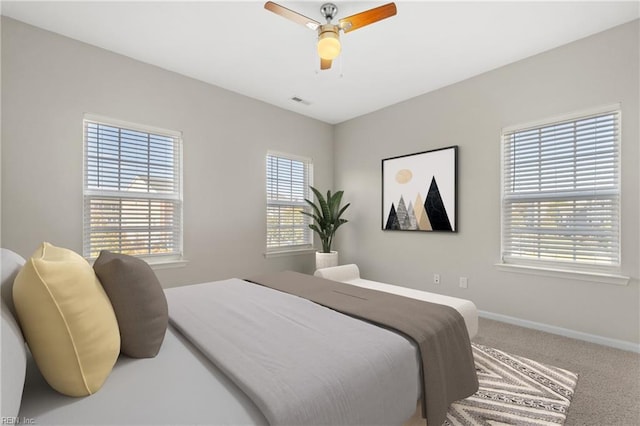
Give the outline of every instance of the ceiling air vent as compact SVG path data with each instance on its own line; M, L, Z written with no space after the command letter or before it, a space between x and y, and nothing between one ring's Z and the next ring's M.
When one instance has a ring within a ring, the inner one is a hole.
M310 104L311 103L297 96L294 96L290 98L290 99L295 102L298 103L309 106Z

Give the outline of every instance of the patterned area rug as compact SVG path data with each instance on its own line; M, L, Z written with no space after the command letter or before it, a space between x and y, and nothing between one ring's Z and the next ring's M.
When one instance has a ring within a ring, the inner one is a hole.
M526 358L515 356L493 348L472 343L472 347L480 386L479 391L470 397L452 404L450 408L444 426L470 425L556 425L564 423L577 381L577 375L563 369L542 364Z

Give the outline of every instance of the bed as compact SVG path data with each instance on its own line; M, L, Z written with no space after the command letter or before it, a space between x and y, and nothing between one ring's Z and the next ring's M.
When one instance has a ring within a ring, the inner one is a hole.
M2 416L17 423L58 424L155 424L265 425L272 424L402 424L414 414L417 401L422 397L420 356L417 344L403 335L333 311L294 295L288 295L248 280L232 279L166 290L171 320L159 353L153 358L135 359L120 355L102 389L89 397L73 398L58 393L46 383L25 347L20 328L15 320L8 289L25 259L3 248L2 256ZM263 359L279 380L270 385L279 392L289 386L287 398L273 398L273 388L262 397L254 395L242 377L242 370L247 370L249 379L255 376L251 367L256 359ZM276 320L295 324L304 344L275 345L267 352L262 351L278 327L270 322ZM304 363L310 353L321 353L311 364L327 362L326 368L336 369L335 374L319 373ZM263 319L255 314L273 298L274 306L282 305L277 314L267 312ZM299 299L304 317L292 317L290 299ZM350 349L350 342L364 335L357 352ZM240 358L246 355L246 359L230 364L218 358ZM316 336L331 334L338 340L322 340ZM303 370L309 370L313 380L304 379ZM320 316L324 328L318 328L316 314ZM241 334L246 340L227 340ZM225 327L210 327L221 320ZM206 329L198 338L197 329ZM337 346L347 348L342 352L336 351ZM315 329L314 334L299 331ZM226 297L236 298L232 304ZM305 317L312 310L314 317ZM469 327L466 315L463 323Z

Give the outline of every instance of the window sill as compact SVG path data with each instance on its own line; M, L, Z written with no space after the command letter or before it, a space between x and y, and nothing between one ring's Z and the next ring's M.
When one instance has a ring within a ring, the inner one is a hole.
M273 258L287 256L298 255L302 255L314 253L317 251L315 248L308 248L304 249L295 249L287 250L273 251L265 252L264 255L265 258Z
M503 263L499 263L494 265L497 269L502 271L560 278L602 283L614 285L624 286L628 285L630 278L622 275L598 272L576 271L562 270L558 269L519 265Z
M181 268L186 266L190 262L183 258L167 259L145 258L141 258L144 260L150 265L153 270L157 270L173 268Z

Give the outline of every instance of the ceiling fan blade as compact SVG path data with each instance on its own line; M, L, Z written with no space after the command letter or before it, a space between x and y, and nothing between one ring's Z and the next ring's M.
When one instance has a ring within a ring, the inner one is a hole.
M267 1L263 7L268 10L292 21L305 26L313 30L316 30L320 24L320 23L316 21L298 13L287 8L270 1Z
M339 20L339 26L346 33L395 15L396 15L397 11L395 3L388 3L388 4L355 14Z
M330 69L332 64L332 60L322 59L321 57L321 62L320 69L323 70Z

